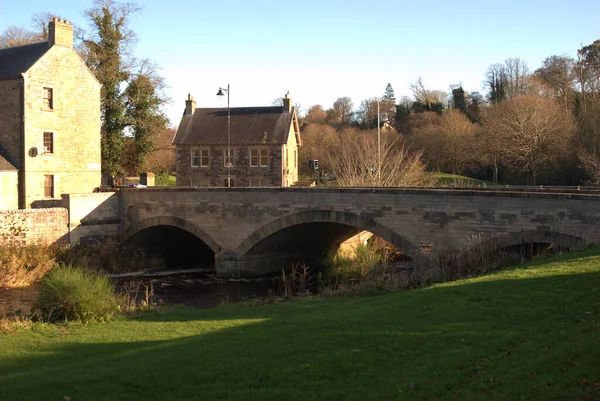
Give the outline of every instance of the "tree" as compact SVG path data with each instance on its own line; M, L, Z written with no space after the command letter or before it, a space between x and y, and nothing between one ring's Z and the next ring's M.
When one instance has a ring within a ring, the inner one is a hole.
M515 168L520 172L526 173L528 183L536 184L539 176L545 167L553 167L561 156L566 154L574 133L574 126L560 104L551 99L528 95L530 96L517 96L497 106L492 112L486 126L487 132L497 136L497 143L502 145L500 152L504 163Z
M568 112L570 104L574 101L574 69L575 61L571 58L565 55L561 56L554 55L546 58L539 69L535 71L535 75L539 78L543 85L548 91L551 97L556 99L564 105L565 111Z
M378 146L377 130L366 131L353 128L347 128L339 135L342 139L339 147L329 152L328 157L331 164L331 169L339 185L352 187L357 186L367 187L378 186L413 186L428 185L432 183L430 178L425 172L425 166L420 160L420 153L409 153L407 147L402 144L396 131L392 129L386 129L381 132L381 147Z
M0 35L0 48L5 48L19 46L40 41L41 41L36 33L25 28L12 25L4 30Z
M331 167L328 156L331 153L339 146L339 137L336 131L332 126L326 124L310 123L302 129L302 147L299 148L299 172L306 174L312 174L315 172L308 169L308 161L316 159L320 161L320 170L325 171L330 171Z
M578 60L576 66L575 72L581 92L581 107L584 111L590 103L594 103L598 101L598 95L600 91L600 39L587 46L584 46L578 50Z
M452 93L452 107L459 110L464 114L467 115L467 110L466 95L464 90L460 84L458 85L451 85L450 89Z
M466 114L470 121L479 123L482 122L483 116L483 110L485 102L482 95L478 92L473 92L468 95L467 100L467 107Z
M167 128L158 134L154 141L153 150L148 155L143 166L145 171L150 171L158 174L175 171L175 148L172 142L175 134L175 130L171 128Z
M486 78L485 83L488 90L488 97L489 101L493 104L497 104L506 99L506 94L507 78L505 68L502 64L494 64L489 67L486 73Z
M135 34L128 29L129 17L140 10L133 3L118 3L112 0L96 0L92 9L86 10L86 14L94 30L93 37L83 41L89 52L87 61L88 65L102 85L101 93L102 139L102 169L104 173L113 176L120 172L120 163L124 146L124 131L128 124L126 113L125 98L121 89L130 76L125 59L129 56L128 48L135 39Z
M421 77L418 77L416 82L410 84L409 87L413 92L415 100L411 108L415 112L434 111L440 113L443 111L447 100L447 95L445 92L438 90L430 90L426 89Z
M506 82L505 89L507 98L510 98L518 96L525 95L530 93L530 75L527 63L519 58L510 58L505 61L505 70Z
M423 158L432 169L437 169L455 174L462 174L468 164L475 160L476 156L475 147L475 126L457 109L446 110L442 115L432 114L430 119L426 120L417 128L413 132L411 140L412 148L423 151Z
M327 113L320 104L316 105L310 107L305 117L305 122L308 124L325 124L327 121Z
M126 111L125 111L131 134L133 135L134 165L135 175L140 172L147 156L153 149L155 140L158 135L166 130L168 120L160 108L168 101L162 90L165 86L163 79L156 72L156 68L149 60L144 60L137 74L133 76L124 92Z
M391 102L395 105L396 98L395 97L394 91L392 86L391 83L388 83L385 89L384 96L383 94L382 100Z
M347 125L352 121L353 113L353 105L352 101L350 97L340 97L333 103L333 107L328 111L328 121L332 124L337 127L341 127Z

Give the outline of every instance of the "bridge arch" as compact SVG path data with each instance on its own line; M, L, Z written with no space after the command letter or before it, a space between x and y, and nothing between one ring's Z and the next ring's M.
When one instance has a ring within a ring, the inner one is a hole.
M303 224L318 223L334 223L368 231L379 237L389 242L401 250L407 253L417 249L415 245L391 229L371 218L366 217L353 213L341 211L316 209L292 213L281 217L266 224L255 231L244 240L236 249L236 253L241 256L245 255L257 245L270 236L282 230Z
M207 245L215 254L221 251L221 247L202 229L186 220L172 216L155 216L138 222L132 225L129 229L125 231L121 237L121 244L124 244L137 234L146 229L161 226L169 226L178 228L191 233Z
M502 233L493 237L485 239L467 250L461 254L460 258L467 261L471 256L487 254L498 251L502 249L517 246L531 244L550 244L561 249L569 249L582 246L588 242L585 239L569 234L552 231L535 230L523 231L508 233Z

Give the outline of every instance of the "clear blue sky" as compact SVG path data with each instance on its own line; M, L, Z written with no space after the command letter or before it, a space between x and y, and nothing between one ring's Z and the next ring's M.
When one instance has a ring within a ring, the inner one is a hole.
M219 86L231 85L231 103L232 107L270 105L273 100L289 91L293 99L305 109L318 103L328 109L339 96L350 96L356 108L363 99L382 95L389 81L399 97L411 94L407 86L421 75L428 89L448 90L450 84L462 82L467 91L482 91L481 83L488 66L511 57L524 59L532 71L538 68L545 57L566 54L574 57L578 48L600 38L600 0L539 0L467 1L457 0L401 1L307 0L303 1L229 0L190 0L181 2L158 0L138 1L143 8L140 14L133 17L131 27L139 37L136 56L150 58L158 63L169 87L168 92L173 101L166 109L173 126L178 124L188 91L197 99L199 108L226 106L226 100L215 97ZM92 1L42 0L0 0L0 31L11 25L31 26L31 15L45 11L55 13L83 27L88 28L82 11L92 6Z

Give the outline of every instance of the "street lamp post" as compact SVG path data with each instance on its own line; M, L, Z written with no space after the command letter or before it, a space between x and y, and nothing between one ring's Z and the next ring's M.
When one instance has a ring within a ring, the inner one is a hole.
M231 187L230 166L231 168L231 153L230 148L231 144L230 142L231 138L230 131L231 124L230 123L230 88L228 83L227 89L219 87L218 91L217 96L224 96L224 90L227 94L227 153L226 157L227 177L227 187Z
M381 99L377 98L377 121L378 149L378 166L377 170L378 178L378 186L381 186L381 146L380 125L380 100Z

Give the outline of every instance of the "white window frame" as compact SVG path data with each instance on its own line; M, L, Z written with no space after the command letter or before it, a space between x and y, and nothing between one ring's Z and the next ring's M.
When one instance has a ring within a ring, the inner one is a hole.
M52 131L44 131L43 133L42 142L42 146L43 154L54 154L55 152L55 133ZM46 144L46 134L50 134L51 144L51 149L47 149Z
M251 178L249 181L249 186L252 187L267 187L271 186L270 183L270 179L264 178Z
M191 168L200 167L200 149L198 148L194 148L190 150L190 164Z
M200 167L202 168L206 168L210 167L210 149L208 148L200 148ZM204 152L205 153L207 154L205 156Z
M249 155L250 153L249 162L250 167L254 167L269 168L269 148L255 147L254 148L250 148ZM252 161L253 157L257 159L257 163L254 165ZM266 157L266 164L262 163L264 157Z

